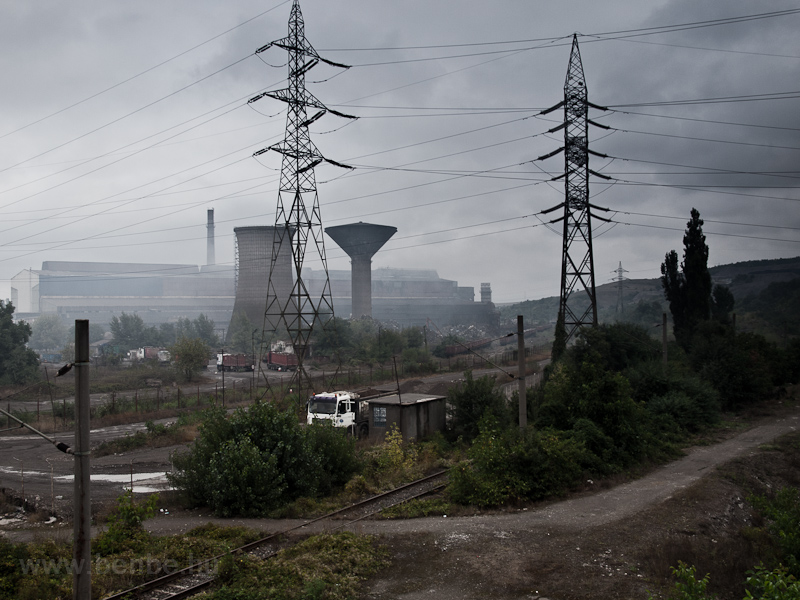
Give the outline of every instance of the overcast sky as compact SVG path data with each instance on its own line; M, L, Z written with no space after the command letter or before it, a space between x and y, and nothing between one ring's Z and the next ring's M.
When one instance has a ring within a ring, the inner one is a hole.
M307 89L330 108L361 117L353 122L328 114L310 127L312 139L326 157L358 167L351 173L326 164L315 169L324 226L360 221L395 226L398 232L373 259L373 267L429 268L468 287L490 281L496 303L559 295L561 226L542 224L556 216L536 214L561 202L563 155L537 162L533 160L563 145L563 133L545 134L563 119L563 111L536 115L561 100L573 32L578 35L590 102L610 109L592 111L591 118L613 129L591 131L590 148L609 157L591 157L591 168L613 178L611 182L592 178L590 200L607 209L614 224L594 223L595 272L598 285L610 280L620 261L631 278L657 278L665 252L682 247L682 232L692 206L705 218L711 265L800 255L800 166L800 3L785 1L608 0L462 2L454 0L301 0L307 40L324 57L353 66L347 71L320 64L307 74ZM248 106L250 96L287 85L286 52L276 48L255 56L256 48L287 35L290 0L36 1L0 3L0 216L0 298L9 297L9 279L24 268L40 268L43 260L205 263L206 209L216 209L216 263L234 264L233 227L274 224L280 155L252 153L283 138L286 113L282 103L266 97ZM349 269L349 260L330 238L325 238L329 269Z

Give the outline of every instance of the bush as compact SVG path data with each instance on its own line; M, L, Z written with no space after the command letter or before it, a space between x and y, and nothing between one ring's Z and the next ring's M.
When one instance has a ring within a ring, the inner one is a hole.
M536 425L541 428L551 428L569 432L582 420L591 421L599 431L600 436L594 431L589 431L585 422L578 433L579 438L591 434L590 446L594 448L598 442L602 447L601 458L612 471L625 466L641 459L642 455L651 450L645 444L648 417L641 403L635 402L632 397L630 383L622 374L604 370L595 363L585 362L575 367L566 362L555 366L545 386L543 399ZM613 443L608 446L609 439Z
M482 418L489 416L502 425L510 425L514 421L512 412L503 394L495 388L494 379L487 375L475 380L470 370L464 373L465 381L456 388L448 390L447 404L450 412L451 432L454 438L461 436L468 441L477 437L480 431L479 424Z
M210 494L208 502L218 516L227 517L238 515L249 517L256 517L267 513L279 504L287 489L285 478L278 468L278 459L274 456L261 452L250 439L245 437L226 441L212 457L208 471Z
M800 584L795 577L789 574L787 569L780 567L770 572L762 566L758 566L750 573L746 581L748 588L752 587L752 591L747 588L745 600L795 600L800 597Z
M301 497L319 497L346 483L359 467L354 450L354 441L339 430L321 425L302 428L292 412L281 412L271 403L252 405L247 411L239 409L229 419L222 409L209 409L199 428L199 434L190 452L173 456L174 472L168 475L170 482L184 493L189 504L194 506L209 505L220 516L248 515L253 516L264 515Z
M635 369L627 370L626 375L631 383L634 400L646 403L649 411L655 415L669 414L685 430L698 431L718 422L720 417L720 409L719 394L711 384L690 372L682 372L676 365L671 365L668 374L664 373L662 363L653 363L641 364ZM684 401L688 400L689 404L684 407L692 415L690 419L678 413L671 407ZM665 404L659 404L657 400L670 396L681 396L681 400L667 400Z
M535 500L562 493L579 479L582 473L582 465L587 462L586 450L579 442L557 431L511 430L500 430L495 422L488 419L482 421L482 431L468 452L469 462L462 463L451 469L448 493L455 502L483 507L497 506L511 501L524 500Z
M672 574L677 580L674 590L670 597L675 600L714 600L714 597L708 595L706 591L709 581L709 573L700 579L696 579L696 570L695 566L689 566L680 560L677 567L671 567Z
M138 502L134 500L132 490L128 490L117 499L117 506L108 519L108 529L100 533L93 542L93 551L100 556L106 556L119 553L127 550L140 551L151 535L142 526L143 521L155 515L158 498L158 494L152 494L145 500Z
M327 424L322 423L312 425L306 428L306 442L311 453L323 458L323 463L318 475L317 494L326 495L335 489L344 485L348 482L353 473L357 472L360 465L355 453L355 439L342 431Z
M778 371L780 363L780 354L775 346L769 343L761 336L748 333L736 333L730 328L714 322L708 322L700 325L692 340L691 352L689 356L691 363L702 378L710 382L719 393L724 409L736 409L761 400L772 392L775 384L784 379Z
M781 553L781 561L787 566L789 573L800 578L800 490L792 487L785 487L777 492L773 498L759 497L754 497L749 500L769 521L768 530L779 548Z

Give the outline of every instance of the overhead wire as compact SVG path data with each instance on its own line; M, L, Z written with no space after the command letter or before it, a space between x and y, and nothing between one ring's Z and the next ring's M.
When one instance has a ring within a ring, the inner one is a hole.
M86 97L69 105L12 130L0 135L1 139L49 119L98 97L136 79L198 49L207 44L275 10L292 0L283 0L271 8L243 21L232 27L203 41L185 50L120 81L98 92L92 94Z
M484 170L481 171L479 171L473 172L473 175L481 173L486 173L490 171ZM455 154L461 154L459 153L454 153L454 154L448 155L444 155L444 157L456 155ZM424 161L417 161L417 163L409 163L412 164L417 164L420 162L426 162ZM480 149L487 149L485 148L490 147L492 146L488 146ZM385 170L385 168L381 168L380 170ZM443 158L441 157L437 157L437 159L439 158ZM713 140L707 140L710 141L715 141ZM451 136L446 136L449 137ZM410 168L409 171L411 170ZM418 171L421 172L423 171ZM430 172L432 171L427 171ZM404 188L407 189L409 188Z

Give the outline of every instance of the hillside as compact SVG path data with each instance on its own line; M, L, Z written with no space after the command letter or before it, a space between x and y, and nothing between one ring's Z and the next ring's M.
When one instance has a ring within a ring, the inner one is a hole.
M800 334L800 322L794 323L797 318L793 309L797 304L800 285L793 282L800 279L800 257L784 259L747 261L708 268L714 282L728 286L736 299L737 321L743 330L762 333L773 339ZM669 312L663 294L659 277L649 279L631 279L623 282L623 311L621 317L616 310L618 295L618 284L614 282L601 285L596 288L599 322L628 321L647 326L660 323L662 312ZM528 323L554 323L557 317L559 300L558 295L499 307L502 319L512 319L521 313Z

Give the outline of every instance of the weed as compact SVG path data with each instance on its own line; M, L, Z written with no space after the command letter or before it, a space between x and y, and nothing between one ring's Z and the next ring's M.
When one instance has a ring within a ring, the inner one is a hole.
M442 499L414 499L407 502L384 509L380 514L382 517L390 519L401 519L426 517L432 515L443 515L452 513L452 506L449 501Z
M97 554L104 556L128 550L138 551L142 549L150 535L142 526L143 521L155 515L158 495L154 493L145 500L138 502L134 500L132 490L128 490L117 499L117 506L108 519L108 529L97 536L93 543Z

